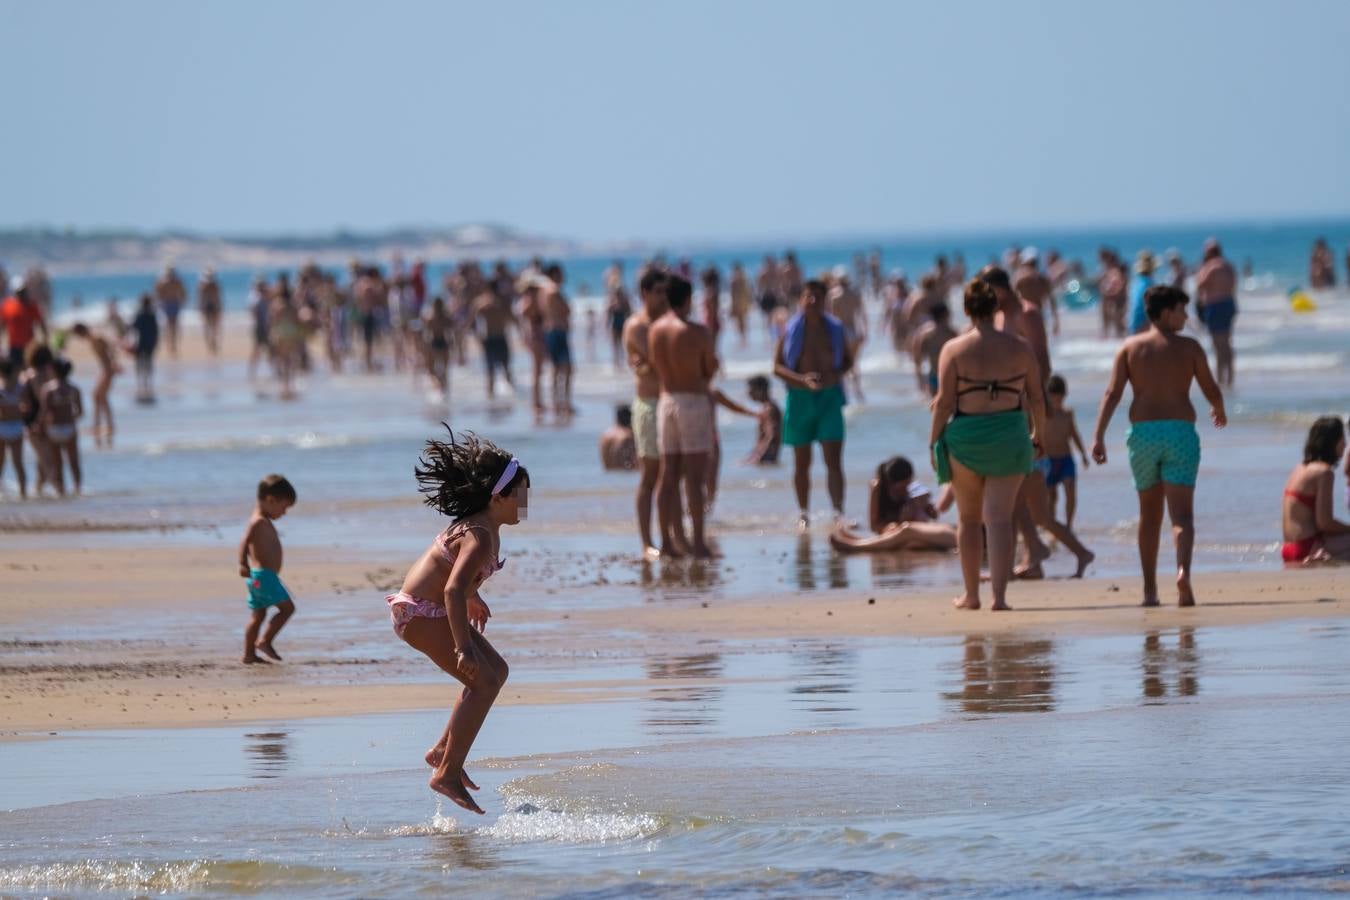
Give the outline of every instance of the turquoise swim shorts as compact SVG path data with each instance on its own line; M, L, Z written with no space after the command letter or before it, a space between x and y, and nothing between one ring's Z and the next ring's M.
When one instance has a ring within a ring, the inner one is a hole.
M1127 450L1136 490L1142 492L1150 489L1160 482L1189 487L1195 486L1201 455L1199 438L1193 422L1181 420L1155 420L1133 423L1127 437Z
M253 610L259 610L288 601L292 599L277 574L271 570L259 568L251 568L248 583L248 607Z

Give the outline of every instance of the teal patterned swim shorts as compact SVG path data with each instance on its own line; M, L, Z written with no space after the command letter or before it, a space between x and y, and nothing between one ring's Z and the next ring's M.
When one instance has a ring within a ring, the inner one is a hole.
M1193 422L1181 420L1153 420L1133 423L1127 437L1127 450L1136 490L1142 492L1150 489L1160 482L1189 487L1195 486L1201 454L1199 437Z

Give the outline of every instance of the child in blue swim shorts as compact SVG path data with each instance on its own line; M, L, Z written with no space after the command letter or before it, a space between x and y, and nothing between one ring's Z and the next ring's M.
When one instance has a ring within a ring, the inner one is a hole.
M281 475L269 475L260 482L257 489L257 502L241 543L239 554L239 574L247 579L248 601L251 616L245 632L243 664L266 663L268 659L281 660L272 642L295 611L294 602L280 578L283 554L279 536L273 523L284 515L296 503L297 495L291 483ZM276 611L261 639L259 633L266 618L268 607L276 607Z

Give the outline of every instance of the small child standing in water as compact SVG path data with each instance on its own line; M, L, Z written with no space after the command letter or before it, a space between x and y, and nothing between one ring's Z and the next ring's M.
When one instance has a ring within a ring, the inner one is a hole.
M1065 379L1059 375L1049 377L1046 391L1048 402L1043 432L1041 437L1046 456L1040 462L1050 494L1052 512L1058 508L1058 487L1063 486L1066 506L1065 523L1071 531L1076 510L1076 469L1072 446L1077 447L1084 471L1089 467L1089 460L1076 425L1073 411L1066 406L1067 386Z
M500 555L500 527L518 524L526 513L529 475L515 457L469 432L457 440L452 432L448 442L429 440L414 472L425 503L453 520L410 569L399 592L386 597L395 633L464 685L441 738L424 757L433 770L428 786L463 808L483 815L483 811L467 791L478 790L463 768L468 752L508 675L508 666L483 635L491 611L478 593L484 581L505 565Z
M257 487L257 503L240 545L239 570L241 576L248 579L249 606L251 617L246 628L242 660L244 664L265 663L269 660L258 655L259 651L274 660L282 660L271 643L295 611L295 605L279 576L282 567L283 555L280 539L273 522L284 515L296 503L297 494L290 482L281 475L273 474L264 478ZM270 606L276 606L276 612L260 640L259 633Z

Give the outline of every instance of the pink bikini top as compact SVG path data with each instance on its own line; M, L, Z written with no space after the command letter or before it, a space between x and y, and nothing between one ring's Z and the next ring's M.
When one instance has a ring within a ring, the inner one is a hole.
M456 522L449 526L437 537L435 542L440 551L442 558L453 567L458 555L458 539L469 529L480 529L487 533L487 528L481 524L460 522ZM495 563L489 562L485 563L479 574L479 583L486 581L489 577L503 568L505 563L504 559L498 559Z

